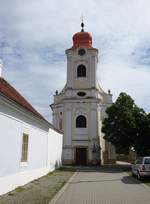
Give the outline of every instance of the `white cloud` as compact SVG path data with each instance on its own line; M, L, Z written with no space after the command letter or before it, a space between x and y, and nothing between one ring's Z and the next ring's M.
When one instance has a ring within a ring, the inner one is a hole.
M150 111L148 102L150 98L149 90L150 72L148 65L150 61L148 51L150 44L150 11L149 13L150 4L150 0L128 0L124 1L120 0L86 0L80 1L60 0L28 0L24 1L16 0L1 0L0 5L0 56L4 61L5 65L4 76L16 86L32 103L39 110L48 117L48 106L53 100L53 94L56 89L61 90L65 84L66 76L66 62L64 50L72 46L72 35L80 30L80 17L83 12L85 19L85 29L92 33L94 46L100 50L99 70L98 75L102 86L105 89L111 88L115 99L121 91L126 91L134 98L136 103L144 108L145 110Z
M137 104L138 105L143 107L146 111L150 111L150 109L148 105L150 98L149 86L150 76L150 72L148 69L136 67L136 68L129 67L128 64L115 62L113 64L105 64L101 65L101 73L99 70L99 81L101 81L101 83L105 90L111 89L113 95L115 100L118 96L120 92L126 92L133 97L133 98Z

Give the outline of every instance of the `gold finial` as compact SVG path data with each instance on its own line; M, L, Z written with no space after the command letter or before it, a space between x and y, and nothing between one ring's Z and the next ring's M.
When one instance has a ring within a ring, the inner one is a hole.
M55 95L58 95L58 90L56 90Z
M81 28L82 26L81 32L84 32L84 22L83 24L84 17L82 13L81 18Z

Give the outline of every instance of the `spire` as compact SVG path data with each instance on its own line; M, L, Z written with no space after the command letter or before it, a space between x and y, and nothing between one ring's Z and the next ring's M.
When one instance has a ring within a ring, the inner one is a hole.
M83 14L81 17L81 29L82 27L81 32L84 32L84 27L83 18Z
M2 75L3 63L1 59L0 60L0 77L2 77Z
M84 47L96 50L98 49L92 47L92 37L90 33L85 31L84 30L83 16L82 14L81 21L81 28L82 28L80 32L75 33L73 36L73 44L72 48L69 49L75 49L83 46Z

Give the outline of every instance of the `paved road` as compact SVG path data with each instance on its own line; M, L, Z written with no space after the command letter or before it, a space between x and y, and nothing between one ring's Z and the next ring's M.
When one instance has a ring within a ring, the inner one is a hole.
M133 178L128 176L126 173L116 170L96 169L86 168L88 169L83 168L85 169L80 169L76 174L72 181L71 181L67 187L64 192L62 192L58 199L55 202L55 204L150 204L150 188L146 187L142 184L140 184L137 180Z

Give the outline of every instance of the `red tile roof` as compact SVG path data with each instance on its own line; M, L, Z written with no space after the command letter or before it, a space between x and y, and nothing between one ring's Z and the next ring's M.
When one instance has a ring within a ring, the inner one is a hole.
M80 47L84 47L88 49L89 50L93 50L98 51L98 49L94 48L92 45L92 38L91 34L87 32L81 31L82 32L78 32L74 34L72 40L73 38L73 46L69 49L66 50L74 50Z
M7 82L4 78L0 77L0 92L6 96L10 99L17 103L18 104L32 113L39 118L42 119L46 121L42 115L36 111L26 99L14 88Z
M78 47L83 46L88 47L92 47L92 37L90 33L86 32L79 32L75 34L74 33L73 40L73 47L77 48Z

